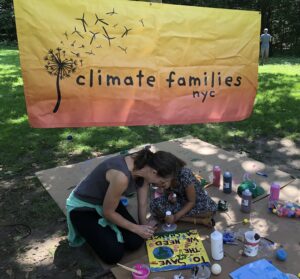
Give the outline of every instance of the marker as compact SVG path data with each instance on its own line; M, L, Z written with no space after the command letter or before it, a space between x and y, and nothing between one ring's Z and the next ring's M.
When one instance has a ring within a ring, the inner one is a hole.
M264 177L268 177L269 176L265 173L261 172L256 172L256 174Z

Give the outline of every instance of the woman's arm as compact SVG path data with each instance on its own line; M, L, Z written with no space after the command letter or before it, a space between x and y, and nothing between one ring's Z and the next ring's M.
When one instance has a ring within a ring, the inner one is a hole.
M138 225L129 221L118 213L116 210L120 201L122 195L128 186L128 179L125 174L119 171L115 170L108 170L106 177L109 182L109 186L105 195L103 203L103 214L106 219L120 227L121 227L137 234L144 238L148 238L152 236L153 232L154 232L151 226L144 226Z
M196 200L196 193L195 188L193 184L192 184L188 186L187 186L185 190L186 194L187 200L186 204L184 205L182 209L175 214L174 215L174 222L178 221L178 220L184 216L195 206Z
M148 196L149 188L149 184L145 182L144 182L143 186L139 188L138 188L137 192L138 202L138 213L139 223L143 225L146 225L148 222L146 218L147 210Z

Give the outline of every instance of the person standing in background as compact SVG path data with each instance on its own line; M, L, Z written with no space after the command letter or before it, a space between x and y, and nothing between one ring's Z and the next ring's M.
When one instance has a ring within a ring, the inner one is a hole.
M268 61L269 53L269 49L272 36L269 34L268 33L268 29L266 28L265 27L264 32L260 37L261 47L261 62L263 66L264 64L264 63Z

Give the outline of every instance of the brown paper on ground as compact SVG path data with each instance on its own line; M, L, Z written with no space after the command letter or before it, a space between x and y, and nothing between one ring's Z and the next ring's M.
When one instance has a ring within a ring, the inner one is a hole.
M287 261L283 262L276 260L275 255L275 250L269 250L260 248L258 255L255 257L247 257L240 253L243 249L243 241L237 241L238 245L224 245L225 258L218 262L222 267L222 278L230 278L228 274L240 266L265 257L267 260L271 260L273 264L283 272L297 274L299 270L298 265L298 260L300 257L300 249L298 233L300 226L299 219L282 217L279 217L269 212L267 206L267 198L256 203L254 209L251 213L251 224L245 225L240 224L230 227L230 230L241 233L251 229L257 231L260 235L277 243L277 248L281 244L288 253L288 257ZM299 202L300 196L300 181L297 180L280 190L280 199L288 201ZM203 242L211 260L211 256L209 235L211 230L198 226L199 233L203 238ZM150 278L155 278L160 277L173 279L173 275L182 272L183 276L191 274L189 270L181 271L157 272L151 274ZM131 274L117 267L111 270L117 278L130 278ZM145 255L141 261L138 257L136 261L128 261L125 265L132 266L136 263L148 263L148 259ZM186 227L182 226L183 223L179 223L178 229L186 228L190 226L185 224ZM220 229L227 228L222 221L219 225ZM193 225L192 227L197 227Z
M245 172L249 172L258 184L260 184L267 192L271 182L276 181L283 185L290 181L290 175L283 172L267 166L262 163L246 157L241 157L238 153L228 152L195 138L189 136L179 139L153 144L153 150L163 150L171 152L186 161L188 167L208 180L212 172L213 165L220 165L223 171L227 170L233 172L233 180L235 181L233 189L236 190L236 185L241 182ZM115 154L111 154L79 163L50 169L37 172L37 176L45 188L63 211L65 214L65 201L69 194L78 183L96 167L99 163ZM262 171L268 174L268 178L258 176L254 174L257 171ZM138 150L139 148L133 149Z
M250 173L252 178L258 183L267 191L271 182L276 181L283 185L290 181L290 175L265 165L250 158L244 157L237 153L228 152L195 138L187 137L165 142L158 143L152 145L153 150L161 150L170 151L187 162L187 166L191 168L194 172L199 174L208 180L212 172L213 165L220 165L223 171L227 170L233 173L234 186L232 190L236 191L236 186L241 182L245 172ZM114 155L113 154L71 165L58 167L35 173L43 185L65 214L65 200L76 185L102 161ZM216 216L218 228L224 228L233 221L238 221L248 216L240 212L239 207L240 202L238 196L233 194L227 195L218 189L212 187L207 190L215 201L222 199L228 199L230 206L230 211L228 214L222 213ZM138 259L147 254L144 246L140 250L126 255L121 262L125 263L133 259ZM134 216L136 216L136 198L134 197L129 200L128 210ZM210 231L200 226L199 235L208 236ZM258 170L268 174L267 178L255 175ZM192 224L180 224L179 227L186 228L191 228ZM260 201L252 207L257 209L257 204L262 203ZM112 267L102 263L103 267ZM265 214L264 217L269 218ZM140 148L136 148L135 151Z
M257 210L252 215L252 223L254 227L258 232L258 233L283 246L283 248L288 252L288 257L285 262L281 262L275 259L273 254L272 261L281 271L298 275L300 268L299 270L300 252L300 238L299 234L300 228L300 218L279 217L273 213L269 212L267 203L268 199L265 199L259 203ZM280 200L300 203L300 180L298 179L289 185L280 190Z

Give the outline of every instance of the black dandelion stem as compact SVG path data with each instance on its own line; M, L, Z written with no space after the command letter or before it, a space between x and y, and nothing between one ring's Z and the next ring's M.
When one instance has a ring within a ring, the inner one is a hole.
M60 73L61 69L59 69L57 74L56 81L56 85L57 97L57 101L55 106L53 110L53 113L56 113L58 111L61 101L61 94L59 82L60 78Z

